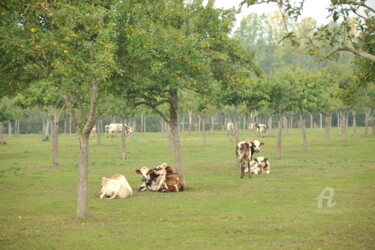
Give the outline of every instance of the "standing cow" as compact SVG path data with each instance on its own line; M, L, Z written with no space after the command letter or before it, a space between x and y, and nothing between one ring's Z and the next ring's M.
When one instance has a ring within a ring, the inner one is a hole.
M236 146L236 157L237 165L239 165L241 170L241 173L240 178L243 178L245 169L246 167L245 162L247 162L247 165L249 178L251 178L250 163L252 159L253 154L256 153L260 152L260 147L264 145L264 143L257 140L253 140L255 141L245 141L239 142Z

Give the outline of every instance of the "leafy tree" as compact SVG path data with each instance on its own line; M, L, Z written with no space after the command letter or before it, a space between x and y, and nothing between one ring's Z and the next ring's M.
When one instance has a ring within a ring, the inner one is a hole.
M325 91L324 80L320 73L315 71L308 72L301 70L297 70L294 74L294 80L292 77L291 80L293 81L294 89L293 95L290 97L293 103L294 108L298 111L300 115L300 119L301 133L303 138L304 152L307 152L307 142L305 126L305 115L308 113L313 113L318 111L322 108L320 104L324 91Z
M9 1L0 7L5 9L1 19L2 37L0 47L9 58L1 63L12 69L9 76L6 80L12 81L11 77L17 73L29 77L25 78L17 77L16 79L22 87L35 82L43 79L51 86L58 88L62 95L74 125L79 136L80 150L79 156L77 202L77 217L87 217L88 185L88 138L95 121L96 106L101 90L108 87L108 80L112 72L116 70L114 59L114 40L116 36L113 20L117 1L65 1L49 2L33 0L31 1ZM6 84L8 92L13 92L12 88Z
M289 68L284 68L271 75L267 79L266 78L260 86L264 87L263 88L263 92L267 94L268 98L268 107L274 114L278 115L278 126L277 143L277 147L276 158L281 160L282 128L282 122L285 117L285 113L293 110L294 106L291 97L295 95L296 86L295 79L295 73Z
M58 133L60 116L65 107L63 98L60 91L56 87L48 85L48 82L44 81L36 82L27 89L19 99L20 104L25 107L32 107L47 108L48 118L47 118L51 123L52 138L51 139L51 146L53 153L53 166L59 166L58 147ZM46 128L47 130L50 128Z
M301 14L303 10L304 1L297 2L292 0L243 0L239 6L246 4L247 6L265 3L272 3L276 4L282 13L287 32L286 38L290 39L295 46L299 47L302 40L307 41L309 46L305 48L308 53L318 55L321 60L324 60L340 51L350 52L357 56L373 62L375 62L375 55L366 48L366 44L370 42L374 44L373 33L375 26L374 18L375 10L368 5L365 0L332 0L329 9L333 22L339 24L336 28L331 29L330 25L324 25L315 30L310 36L306 37L298 36L296 32L288 29L288 17L297 19ZM357 36L356 31L360 31ZM368 39L372 36L371 41Z
M225 83L225 79L220 77L226 69L224 67L234 68L233 58L240 58L239 54L234 53L237 43L227 37L233 24L235 11L215 9L211 0L205 7L199 0L185 3L181 0L174 0L164 2L152 1L145 3L137 1L128 1L123 3L118 10L121 14L118 21L119 47L118 54L122 69L127 73L119 77L118 92L126 94L125 98L132 104L148 106L161 116L171 129L176 167L177 173L183 176L182 160L178 127L178 116L181 97L185 90L209 94L215 85L212 77ZM248 60L248 65L253 61Z

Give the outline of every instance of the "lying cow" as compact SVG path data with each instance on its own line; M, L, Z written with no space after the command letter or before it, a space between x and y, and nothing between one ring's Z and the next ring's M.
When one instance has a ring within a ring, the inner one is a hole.
M118 132L122 132L123 126L122 124L114 123L112 123L108 125L105 125L105 130L107 133L107 135L115 136L115 133ZM133 132L133 131L132 127L128 126L125 124L124 124L125 131L125 135L128 136Z
M264 157L255 157L250 163L250 169L251 173L258 174L270 174L270 164L268 158ZM248 172L248 168L247 169L246 167L245 172Z
M256 128L258 135L258 137L265 137L266 135L267 126L264 124L258 124L257 122L256 127Z
M133 192L131 187L126 179L124 175L119 174L115 174L110 178L102 177L100 199L103 199L104 197L108 199L113 199L117 197L122 198L126 198L132 196Z
M182 179L178 174L172 172L172 168L165 163L164 163L159 166L153 169L149 169L148 167L143 167L135 172L141 175L141 181L143 182L140 186L138 190L140 192L147 191L147 190L151 191L168 192L176 192L183 191L184 187Z
M247 168L251 169L250 168L250 163L252 159L253 154L256 152L256 153L260 152L260 147L264 145L264 143L257 140L253 140L255 141L243 141L238 143L236 147L236 154L237 166L239 165L241 169L241 174L240 178L243 178L245 167L246 169L245 163L247 160ZM251 171L248 171L249 178L251 178Z

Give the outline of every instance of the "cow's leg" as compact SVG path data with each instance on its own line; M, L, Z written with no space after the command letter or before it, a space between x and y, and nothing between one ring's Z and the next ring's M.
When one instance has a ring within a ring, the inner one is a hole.
M241 164L240 168L241 166L241 174L240 178L243 178L244 174L244 169L245 167L244 162L242 159L240 163Z
M102 191L100 194L100 199L104 199L103 198L105 195L104 191L103 193Z
M165 177L162 177L160 180L158 185L155 191L158 191L165 182L166 178L165 180Z
M253 178L251 176L250 164L251 160L249 159L247 163L248 173L249 178Z

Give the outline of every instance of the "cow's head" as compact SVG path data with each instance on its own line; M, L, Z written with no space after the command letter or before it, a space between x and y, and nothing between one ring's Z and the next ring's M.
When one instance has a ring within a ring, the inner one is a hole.
M141 181L143 182L147 182L149 181L151 177L150 178L150 173L154 170L151 170L147 167L142 167L142 168L135 171L137 175L138 174L141 175Z
M260 147L264 145L264 143L257 140L253 140L255 141L250 141L250 144L254 151L254 152L258 152L256 153L260 152Z

